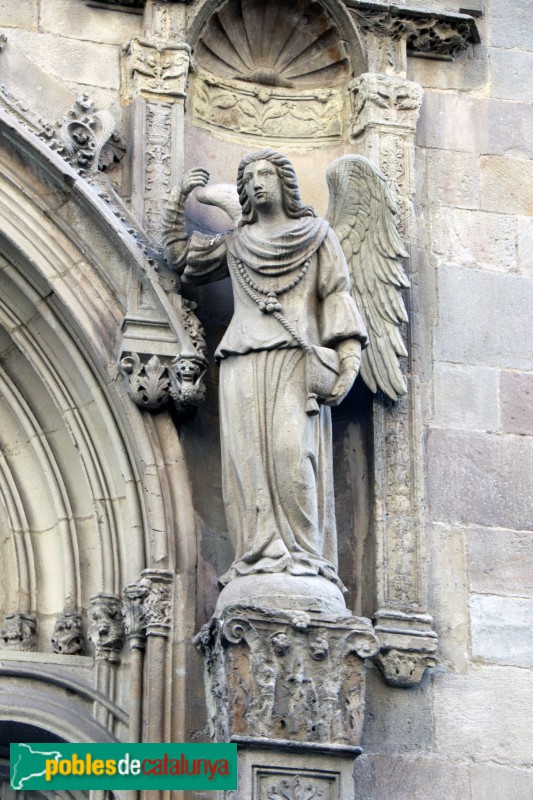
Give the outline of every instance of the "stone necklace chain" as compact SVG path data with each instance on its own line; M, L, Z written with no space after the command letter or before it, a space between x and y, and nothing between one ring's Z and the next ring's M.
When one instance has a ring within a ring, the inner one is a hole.
M297 286L305 276L310 266L310 261L308 258L303 264L296 277L284 286L278 289L265 289L253 280L249 273L249 269L245 263L241 260L236 260L237 270L237 276L242 287L244 288L243 282L253 290L266 297L266 300L258 303L260 310L265 313L271 314L275 312L282 312L282 307L277 298L281 296Z
M245 292L258 306L263 313L270 314L288 331L302 349L309 353L312 349L311 345L301 336L287 319L282 314L283 309L277 298L281 296L297 286L305 276L310 266L310 259L304 262L297 276L286 285L278 289L265 289L256 283L249 274L247 266L240 260L236 260L236 277L241 287ZM255 293L256 291L266 299L259 298Z

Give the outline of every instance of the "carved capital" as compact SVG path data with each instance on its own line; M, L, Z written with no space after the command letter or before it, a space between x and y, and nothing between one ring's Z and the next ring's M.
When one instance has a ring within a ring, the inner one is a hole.
M201 405L205 396L205 388L203 380L207 365L204 355L180 355L171 359L154 355L143 359L135 352L121 358L120 368L128 383L128 392L132 400L139 406L151 411L156 411L165 407L172 398L179 413L184 413Z
M120 654L124 644L124 626L122 612L122 602L118 596L101 593L91 597L88 611L89 627L89 636L95 647L95 660L112 663L120 663Z
M82 625L82 618L80 613L74 610L65 609L61 615L56 619L51 641L54 652L59 654L78 655L83 653L85 648L85 638Z
M362 0L347 0L347 4L354 16L363 35L368 34L405 41L408 54L446 60L452 60L459 53L467 48L470 43L478 43L480 39L474 18L469 15L441 12Z
M144 602L148 594L148 587L138 583L134 583L127 586L124 590L123 616L124 620L125 632L130 649L144 650L146 639L146 615L144 606Z
M335 617L319 614L229 606L225 608L220 618L215 618L198 633L195 643L205 656L207 697L212 730L217 740L223 741L232 736L251 736L262 739L286 740L329 745L357 746L361 735L364 703L364 658L377 654L378 643L369 620L347 616Z
M375 659L387 683L392 686L406 688L417 685L422 680L425 670L437 664L436 652L438 641L437 635L432 629L432 618L425 614L408 613L392 610L379 610L374 617L375 629L380 645L380 650Z
M186 87L190 63L190 46L184 43L161 42L156 40L133 38L124 46L122 56L122 72L123 94L126 102L130 102L137 96L141 95L151 99L155 97L170 100L186 97Z
M146 630L146 635L168 638L172 627L173 573L167 570L157 569L147 569L142 571L139 586L147 591L143 601Z
M423 89L419 84L398 77L375 73L365 73L352 81L349 86L351 97L351 120L350 133L353 138L358 137L368 128L374 126L384 126L393 129L401 128L414 133L420 110L423 97Z
M37 622L35 616L28 614L19 612L15 612L5 616L3 627L0 631L0 642L5 649L17 651L31 651L35 649L36 645Z

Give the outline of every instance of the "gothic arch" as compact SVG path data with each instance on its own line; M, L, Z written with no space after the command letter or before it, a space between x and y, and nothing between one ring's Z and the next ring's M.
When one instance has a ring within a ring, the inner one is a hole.
M4 552L4 568L10 576L6 611L42 612L43 636L50 633L53 617L64 607L86 608L89 596L101 592L117 595L148 566L185 567L184 560L194 561L194 552L175 553L176 528L187 523L187 482L176 429L167 413L154 418L139 410L128 397L116 369L120 328L126 312L130 277L143 275L145 256L95 191L59 157L5 112L0 113L0 435L0 484L1 490L0 517L12 534L11 549ZM169 487L172 474L179 489Z

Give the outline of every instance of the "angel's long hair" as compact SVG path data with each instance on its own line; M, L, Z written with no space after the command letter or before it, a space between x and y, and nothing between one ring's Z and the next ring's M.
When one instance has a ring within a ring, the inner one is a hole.
M266 160L274 165L281 182L283 207L286 214L291 218L300 218L306 216L317 216L312 208L302 203L296 176L294 169L289 159L280 153L270 148L265 148L247 155L240 162L237 175L237 188L242 211L240 226L256 222L258 217L255 207L248 197L243 177L245 168L251 163L261 160Z

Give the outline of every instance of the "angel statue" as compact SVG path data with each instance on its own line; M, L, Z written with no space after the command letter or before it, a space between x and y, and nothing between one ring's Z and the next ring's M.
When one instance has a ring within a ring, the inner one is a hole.
M244 156L237 171L237 197L223 185L206 187L210 175L200 168L188 172L181 187L174 191L165 216L163 236L167 258L186 283L201 284L231 276L235 312L214 357L220 362L220 399L223 494L228 529L235 548L235 561L219 581L224 585L240 577L268 573L326 577L343 589L337 573L337 550L332 467L331 406L341 403L358 375L363 348L362 377L373 392L380 389L393 399L406 391L397 356L406 354L398 329L406 314L399 290L409 284L398 259L407 256L394 225L395 205L383 175L365 158L349 155L332 162L327 173L331 201L326 219L318 218L312 208L302 203L294 168L286 157L268 148ZM223 207L233 218L234 225L225 235L207 236L195 232L189 240L184 229L184 201L196 187L198 200Z

